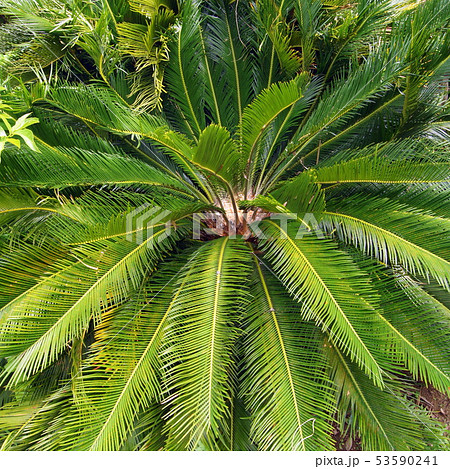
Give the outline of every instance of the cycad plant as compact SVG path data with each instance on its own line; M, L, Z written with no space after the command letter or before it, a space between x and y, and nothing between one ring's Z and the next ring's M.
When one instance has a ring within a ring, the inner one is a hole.
M442 428L418 405L414 383L419 381L449 393L449 244L448 95L450 2L443 0L411 1L361 0L350 5L338 0L185 1L178 2L132 1L148 14L168 14L159 45L167 44L161 112L130 100L126 71L113 71L102 81L79 82L70 75L50 81L36 93L36 85L11 86L4 100L19 108L23 98L40 122L32 126L38 151L5 147L1 160L0 355L1 359L0 436L5 450L333 450L333 425L359 439L364 450L440 449L446 446ZM89 2L109 7L119 30L123 29L115 13L124 1ZM39 17L38 1L20 2ZM145 39L137 34L133 48Z

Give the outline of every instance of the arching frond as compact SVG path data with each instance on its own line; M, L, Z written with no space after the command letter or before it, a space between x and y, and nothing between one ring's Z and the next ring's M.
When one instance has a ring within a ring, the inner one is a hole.
M255 172L265 159L270 159L275 146L283 137L283 133L289 131L306 109L308 102L305 98L300 102L304 95L304 90L310 78L305 74L301 74L289 82L272 84L268 89L262 91L243 112L241 134L243 156L246 158L246 170L249 186ZM281 122L281 128L274 125L278 118ZM264 154L267 148L268 153Z
M67 257L67 249L63 247L55 245L45 246L37 246L23 242L20 246L14 246L14 249L8 249L3 252L0 258L0 284L2 289L2 293L0 307L0 327L4 324L8 316L8 311L12 311L11 307L22 296L26 295L28 291L32 291L40 282L39 280L47 273L52 270L53 265Z
M238 161L240 156L235 142L231 138L230 133L224 128L217 125L210 125L201 133L198 144L194 149L193 160L200 168L205 168L220 176L226 181L233 185L239 184L243 167L242 161Z
M413 378L432 385L444 393L448 393L450 381L449 357L447 351L449 347L449 328L450 314L446 306L441 303L426 292L400 268L388 269L380 263L369 259L353 251L353 257L360 267L369 274L373 288L377 291L379 298L379 308L377 312L379 319L384 325L386 329L386 335L390 337L392 350L398 361L412 374Z
M325 184L348 183L359 183L359 182L392 184L401 183L407 184L420 183L437 183L449 181L450 177L448 170L448 163L440 162L418 162L410 159L397 161L388 160L385 156L380 155L354 159L333 165L319 168L317 171L317 182Z
M43 404L36 410L20 425L8 434L2 443L1 451L30 449L31 448L38 450L42 443L53 450L59 442L59 438L54 436L64 427L64 421L70 414L72 404L71 400L73 396L71 390L63 387L50 395Z
M332 385L325 377L326 364L320 351L320 335L313 324L300 320L300 306L293 301L286 301L284 288L278 282L270 271L255 257L256 270L253 281L251 302L247 308L244 348L246 360L241 393L253 417L250 433L259 450L330 450L330 423L334 412L331 396ZM322 389L320 395L316 392L318 388Z
M349 412L349 423L351 434L359 436L361 440L362 449L368 451L374 450L397 451L419 450L426 447L426 442L430 439L439 444L440 437L438 427L425 412L412 406L410 402L402 396L404 388L392 379L384 377L386 388L382 390L374 386L370 379L335 346L334 341L325 341L324 350L329 357L331 378L336 384L336 398L339 411L338 417L342 431Z
M140 413L145 412L147 420L160 417L161 409L149 412L161 399L161 367L160 352L161 341L170 309L176 298L173 294L174 286L181 262L169 262L156 275L152 276L134 296L131 300L118 309L109 312L96 332L96 341L90 358L86 362L84 372L75 379L76 392L84 398L76 400L77 409L74 413L76 418L65 435L65 445L75 450L119 450L131 435L136 419Z
M406 207L401 205L396 202L381 198L364 197L358 194L337 203L334 207L328 206L323 216L322 222L330 230L335 229L339 237L346 242L354 244L368 254L376 257L386 263L403 265L410 272L433 276L447 289L449 285L450 265L448 260L448 244L442 235L448 228L448 219L436 218L414 211L408 211Z
M222 0L217 1L205 3L205 12L207 27L205 25L205 40L208 53L214 63L219 64L220 74L224 76L227 94L231 95L231 103L234 117L233 122L228 124L230 132L240 128L242 124L243 110L253 96L252 83L253 85L252 65L250 60L248 60L249 54L245 40L252 34L246 19L249 15L250 5L245 2L238 2L230 8L226 1ZM240 20L236 21L237 16Z
M164 225L138 244L127 241L117 242L106 241L94 243L76 249L72 254L72 259L55 263L50 275L45 275L39 283L32 288L32 294L21 295L15 300L10 301L0 312L7 317L0 330L0 345L3 353L7 356L15 356L8 363L3 374L5 377L12 373L9 384L14 384L45 368L58 357L70 341L87 329L92 318L96 324L100 322L103 312L125 300L130 289L136 287L143 275L156 264L163 254L171 248L180 235L181 230L173 231L168 237ZM52 307L48 308L50 298Z
M251 251L241 239L231 239L223 237L200 247L192 256L178 282L177 297L169 314L164 355L165 367L168 374L168 391L166 412L168 437L167 449L194 449L201 443L208 445L208 440L221 440L219 426L226 425L230 412L231 387L230 376L235 372L232 360L232 346L238 334L237 323L242 313L247 294L246 282L251 263ZM225 434L230 434L226 427Z
M167 187L171 187L175 190L188 191L188 185L170 176L163 172L136 159L128 158L118 151L116 155L83 149L54 147L42 145L40 154L24 150L17 152L4 152L3 172L1 176L0 183L3 187L16 185L33 187L61 188L70 186L115 185L124 185L131 186L140 184L157 185Z
M301 58L296 50L292 46L294 32L286 20L286 14L292 6L292 2L284 2L258 1L252 9L252 13L255 15L258 26L256 32L258 35L258 47L261 52L259 58L261 62L260 78L261 84L258 90L266 88L279 79L290 78L300 69L301 63ZM268 64L264 67L265 61Z
M291 211L298 214L309 213L313 213L318 220L321 213L325 208L325 195L318 184L316 184L317 180L314 172L302 172L301 174L289 180L283 181L272 193L280 202L284 206Z
M265 221L260 225L266 238L263 242L264 250L275 272L291 295L303 305L302 311L304 319L314 319L323 330L329 330L337 344L356 361L361 368L380 386L383 381L380 366L373 354L376 348L383 349L381 332L376 325L376 313L370 303L359 296L365 291L365 297L369 299L373 294L366 277L347 256L336 248L330 240L308 236L299 224L293 223L285 229L272 221Z
M204 110L205 88L206 79L202 53L200 9L201 0L188 0L183 3L181 22L176 29L170 47L170 55L171 59L167 67L166 79L172 98L175 102L176 125L195 140L206 126Z
M443 218L450 219L450 197L449 199L450 184L445 182L443 183L415 186L405 185L398 188L386 187L382 195L396 200L400 203L422 210L426 213Z
M384 278L378 282L384 289L382 297L382 307L384 311L384 316L390 323L392 328L396 328L396 334L399 338L399 345L404 353L406 365L415 379L420 379L426 383L430 383L437 389L444 393L449 393L450 385L450 365L449 348L450 336L449 332L450 310L421 288L418 284L408 277L397 274L396 279L387 280Z
M280 156L276 171L268 175L269 180L277 179L286 170L298 163L298 159L301 155L316 158L318 147L334 136L339 129L343 128L369 104L374 97L384 95L391 87L392 79L399 72L401 64L395 60L394 50L380 50L376 53L371 54L368 61L348 76L336 80L322 95L319 103L309 115L306 122L300 128L287 147L287 151ZM401 55L400 49L394 48L397 53Z
M324 19L323 18L323 2L319 0L308 1L302 0L297 0L295 3L295 11L298 24L298 36L297 43L301 50L302 71L309 71L315 60L315 42L316 36Z

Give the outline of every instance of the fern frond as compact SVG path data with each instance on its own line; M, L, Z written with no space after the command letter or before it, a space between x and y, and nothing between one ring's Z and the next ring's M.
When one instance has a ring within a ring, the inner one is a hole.
M385 377L386 388L382 390L374 386L370 379L335 346L334 341L325 341L324 351L329 356L331 377L336 384L336 398L339 411L338 418L343 432L346 415L350 412L349 422L351 435L360 437L363 450L369 451L373 450L400 451L420 450L426 448L426 440L430 438L439 443L439 436L437 426L425 412L412 407L411 403L402 396L407 386L402 386L392 379Z
M147 164L136 159L124 157L119 154L115 155L82 149L54 147L39 145L42 152L38 154L24 149L18 152L5 151L3 157L3 169L0 179L0 186L7 187L26 187L59 188L78 186L133 186L142 185L166 187L185 194L189 192L188 185Z
M166 80L167 86L175 103L176 123L182 126L182 130L196 140L201 132L206 126L204 110L204 100L206 79L202 61L202 41L200 35L201 22L200 17L200 1L194 0L184 1L181 16L181 22L178 24L171 42L169 54L171 58L166 69Z
M279 130L274 124L276 119L281 118L281 126L284 131L288 131L293 126L305 109L308 104L306 100L300 101L304 94L304 89L309 81L307 74L302 74L289 82L272 84L268 89L262 91L249 106L245 108L242 117L242 126L240 130L240 139L242 143L242 152L246 160L246 167L248 182L250 186L252 177L261 164L262 159L271 159L273 149L281 137ZM268 154L264 153L265 148L270 149Z
M441 183L449 180L448 163L431 162L423 163L413 159L407 159L394 161L383 155L371 156L353 159L317 169L317 182L324 184L349 183L373 183L396 184L402 183L406 184L421 183Z
M252 85L253 81L251 61L247 60L248 52L242 39L251 34L246 19L249 14L250 5L240 2L231 9L226 1L219 0L212 2L206 2L205 7L206 22L205 27L205 40L208 54L224 76L227 93L231 95L231 103L234 117L232 125L228 124L230 132L242 127L243 110L249 103L253 95ZM236 17L241 19L236 23Z
M130 435L136 418L142 412L150 410L161 398L161 370L162 366L159 352L168 314L176 298L173 294L176 278L182 262L169 262L165 266L149 279L131 300L118 309L110 312L96 331L96 341L93 347L91 358L86 361L83 374L76 378L75 384L77 391L84 398L77 401L76 420L64 439L71 440L72 449L85 450L119 450ZM146 418L154 417L154 413L147 413ZM160 417L161 409L156 409L156 415ZM74 426L79 431L73 432Z
M56 359L69 343L87 329L91 320L98 324L101 320L103 312L125 300L131 288L136 287L142 277L174 244L181 234L179 229L168 236L165 227L161 227L141 243L104 241L83 246L73 251L72 260L55 263L52 275L46 275L33 287L31 295L21 295L15 300L10 301L0 312L7 317L0 329L0 345L4 354L14 356L8 363L2 377L12 376L7 380L10 386L45 368ZM49 309L49 298L53 300ZM164 239L159 241L162 234Z

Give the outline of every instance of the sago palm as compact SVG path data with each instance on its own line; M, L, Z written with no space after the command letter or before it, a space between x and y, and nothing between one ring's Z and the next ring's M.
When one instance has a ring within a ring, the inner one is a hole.
M26 148L3 150L1 166L0 350L3 390L0 396L0 434L4 450L333 450L333 424L359 438L364 450L438 449L445 445L442 428L417 405L413 383L418 380L447 394L449 390L449 227L448 141L449 1L427 0L418 6L408 1L362 0L354 3L315 0L234 2L184 0L173 10L177 15L164 31L169 59L164 69L163 112L149 113L129 103L126 76L112 72L105 84L58 80L47 87L11 89L9 100L17 109L23 97L40 123L32 126L39 153ZM166 2L139 1L143 8L166 9Z

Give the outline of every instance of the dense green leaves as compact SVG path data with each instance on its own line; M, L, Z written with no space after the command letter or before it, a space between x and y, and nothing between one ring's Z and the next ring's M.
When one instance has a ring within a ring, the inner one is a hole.
M377 257L384 262L392 265L400 264L413 273L418 273L435 277L445 288L449 288L450 265L448 259L448 242L446 237L441 235L448 230L449 220L428 215L381 197L373 198L357 194L352 197L337 201L336 208L328 207L323 220L324 224L334 227L339 235L344 241L354 244L369 254ZM357 205L351 202L358 200ZM350 203L352 207L349 211Z
M313 324L301 320L300 306L292 301L286 301L283 287L255 256L256 270L252 287L253 296L245 326L246 338L244 343L246 359L242 393L254 417L251 428L251 435L261 450L285 450L330 449L330 423L333 411L331 395L331 383L326 378L325 373L326 365L317 340L317 331ZM273 428L278 428L281 438L274 440L272 436ZM322 389L319 403L316 388ZM323 447L317 445L317 436Z
M277 226L272 220L263 224L263 232L268 240L264 242L266 254L279 278L293 297L302 303L303 318L314 319L323 330L329 330L336 342L356 360L376 383L381 384L382 380L380 367L370 349L383 339L374 327L375 313L368 300L372 295L364 276L344 253L339 251L332 241L324 239L318 239L310 235L298 236L303 227L298 224L291 224L286 228ZM324 258L330 259L330 263L324 264Z
M118 304L127 297L127 290L132 286L136 287L144 274L153 267L164 251L169 249L178 235L159 240L166 230L164 226L157 229L140 243L101 241L79 247L71 253L71 259L55 264L53 272L42 277L38 285L32 287L33 294L19 297L2 309L3 324L0 330L0 342L2 351L6 356L17 354L16 358L7 364L4 374L14 373L10 382L17 382L45 368L58 357L68 342L88 329L90 321L99 322L104 311ZM47 307L50 300L53 307Z
M238 334L237 326L249 291L243 287L251 265L251 250L240 240L232 240L227 237L222 237L203 246L193 254L182 273L172 309L169 314L168 321L167 340L170 345L164 352L164 358L168 372L168 383L169 393L174 397L167 399L171 406L168 412L169 449L195 448L202 443L207 445L212 441L229 438L230 429L227 421L230 417L229 403L232 398L232 380L236 373L233 362L232 348Z
M93 0L89 2L49 0L3 0L0 18L1 141L0 184L0 440L1 450L332 450L335 427L366 450L420 450L445 448L444 429L418 402L418 386L428 386L449 395L450 375L450 263L449 105L448 96L449 46L448 1L394 2L387 0L358 0L352 3L316 0L205 1L201 0Z
M352 417L349 421L352 435L361 435L363 447L370 451L382 449L386 451L399 450L421 449L425 447L427 437L439 439L439 434L435 424L428 416L419 410L413 408L410 402L400 395L397 383L391 379L387 380L385 391L372 387L368 377L340 352L333 342L325 342L325 349L329 357L330 363L331 377L336 384L336 390L341 427L343 431L347 413L350 409Z

